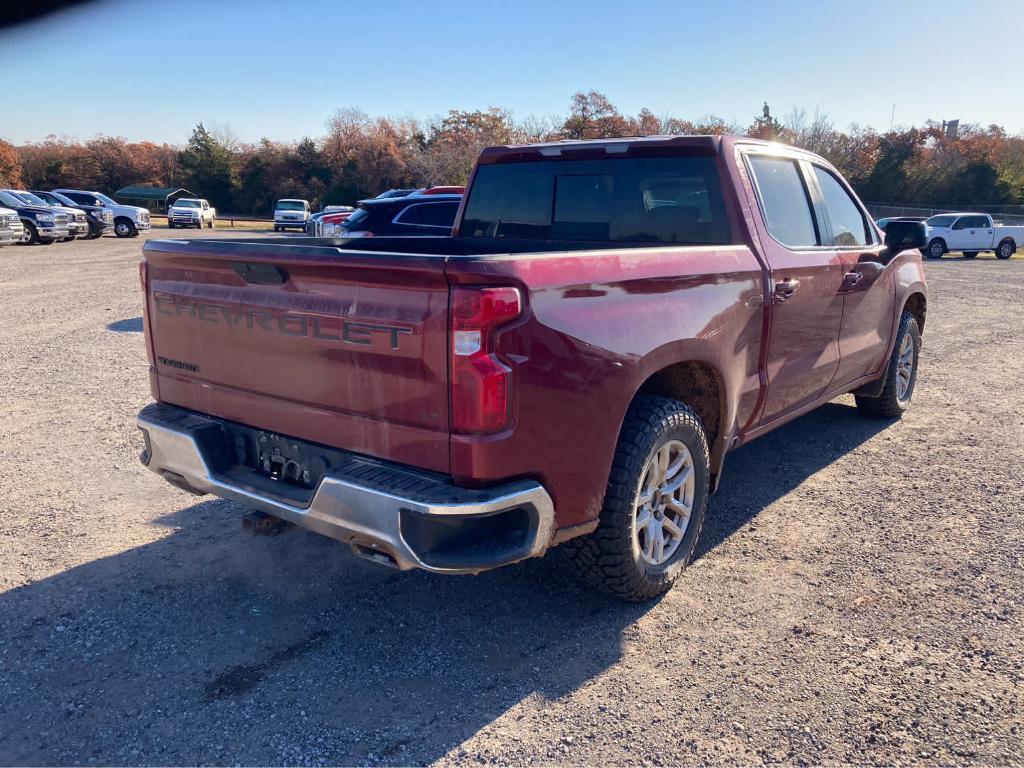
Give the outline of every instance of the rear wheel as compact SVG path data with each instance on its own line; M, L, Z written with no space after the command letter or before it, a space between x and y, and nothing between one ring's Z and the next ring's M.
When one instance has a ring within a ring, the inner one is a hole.
M964 251L962 254L965 259L972 259L976 258L979 252L977 251Z
M1015 243L1011 239L1006 239L999 243L996 249L996 255L999 260L1006 260L1011 258L1016 249Z
M672 399L641 395L631 405L623 425L597 528L592 534L566 542L565 549L585 582L606 593L626 600L639 601L651 599L667 592L692 558L703 524L709 484L709 455L706 437L698 415L690 407Z
M901 418L910 404L916 383L919 356L921 347L921 334L916 320L909 312L903 312L895 344L885 375L885 382L881 393L876 397L855 395L857 407L863 413L870 416L882 418Z
M946 247L944 241L940 239L934 239L929 243L926 251L928 258L935 259L940 259L946 251Z
M128 219L122 218L115 221L115 233L117 237L132 237L138 234L133 222Z

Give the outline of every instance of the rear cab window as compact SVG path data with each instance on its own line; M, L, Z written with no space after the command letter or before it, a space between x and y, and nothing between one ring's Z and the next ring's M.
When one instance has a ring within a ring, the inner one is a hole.
M543 159L482 165L477 169L460 226L460 237L498 237L568 241L596 241L665 244L727 244L732 242L715 158L710 156L631 157L589 160Z
M765 225L774 239L790 248L810 247L822 245L812 208L810 193L803 178L797 160L751 153L747 155L747 160L754 179L757 195Z

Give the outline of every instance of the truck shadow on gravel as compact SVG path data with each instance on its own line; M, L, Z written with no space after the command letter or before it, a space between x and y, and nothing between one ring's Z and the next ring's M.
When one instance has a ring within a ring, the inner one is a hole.
M168 533L152 543L86 564L0 596L0 764L103 763L134 764L426 763L441 757L529 696L556 699L577 691L621 659L623 638L652 605L628 605L605 599L578 586L556 555L473 578L448 578L419 573L400 574L353 558L338 543L295 529L276 537L245 538L239 531L240 506L208 499L160 519ZM887 425L858 418L848 406L832 404L736 453L729 461L723 491L715 497L700 554L704 556L771 502ZM566 734L550 733L553 750L575 726L566 723Z

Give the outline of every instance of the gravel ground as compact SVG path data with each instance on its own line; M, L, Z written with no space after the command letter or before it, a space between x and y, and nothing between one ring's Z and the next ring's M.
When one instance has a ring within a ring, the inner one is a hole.
M731 455L695 562L668 597L643 607L610 602L579 588L553 555L475 578L401 574L355 559L336 543L296 529L273 538L242 536L237 505L179 492L139 466L133 416L149 399L136 265L141 241L103 240L0 252L0 764L642 763L823 763L1024 764L1024 536L1021 528L1024 431L1020 385L1024 378L1024 262L942 260L926 264L932 291L916 405L900 424L865 420L844 397Z

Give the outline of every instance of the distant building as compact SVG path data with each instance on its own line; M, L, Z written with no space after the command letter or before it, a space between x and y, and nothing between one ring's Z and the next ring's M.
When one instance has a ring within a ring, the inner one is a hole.
M125 187L116 191L113 196L116 201L128 205L135 205L145 207L155 213L166 213L167 209L177 200L181 198L196 197L192 192L182 188L163 188L137 185Z

